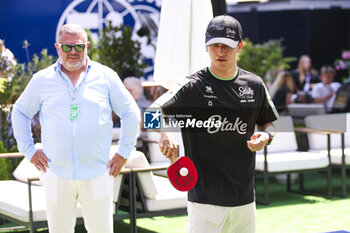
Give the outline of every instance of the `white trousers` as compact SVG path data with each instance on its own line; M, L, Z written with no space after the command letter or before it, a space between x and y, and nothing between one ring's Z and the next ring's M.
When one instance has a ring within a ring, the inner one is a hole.
M41 176L46 196L46 211L49 229L49 233L73 233L75 228L77 209L77 203L80 203L84 220L85 227L88 233L113 233L113 223L112 178L107 173L95 178L87 180L71 180L65 179L56 175L50 171L48 171Z
M227 207L212 205L195 203L193 202L188 202L188 216L189 220L188 227L188 232L191 233L255 233L256 207L254 202L245 205L234 207Z

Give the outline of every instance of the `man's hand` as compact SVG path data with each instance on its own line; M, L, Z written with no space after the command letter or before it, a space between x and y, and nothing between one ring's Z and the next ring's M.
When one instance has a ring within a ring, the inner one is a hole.
M47 156L43 153L41 149L38 149L33 156L30 162L40 171L47 172L45 171L49 168L48 164L48 160Z
M117 153L115 153L115 154L111 159L107 165L107 167L109 170L109 175L114 175L112 176L117 177L124 165L126 164L127 160L119 154Z
M250 141L247 141L247 145L250 150L253 151L259 151L263 149L265 147L269 140L269 134L265 132L256 132L251 136Z
M178 152L178 145L175 141L171 135L164 132L161 132L159 142L160 151L165 155L165 157L173 161L177 158Z

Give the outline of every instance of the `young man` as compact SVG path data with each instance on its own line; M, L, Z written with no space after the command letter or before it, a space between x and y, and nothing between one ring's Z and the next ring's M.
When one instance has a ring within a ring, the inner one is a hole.
M195 187L188 192L188 204L189 232L198 233L226 232L249 233L255 232L255 204L254 187L255 151L260 150L271 141L274 135L274 128L271 122L277 119L278 114L265 87L261 78L249 72L237 67L237 56L242 48L242 31L240 23L231 16L226 15L213 18L207 27L206 36L206 48L211 60L211 65L190 76L187 80L172 89L156 100L152 107L161 107L165 116L175 116L178 122L183 121L182 135L186 154L194 163L198 172L198 181ZM176 157L177 152L176 144L170 133L162 132L159 144L162 152L168 158ZM257 124L259 132L254 132ZM188 119L183 119L184 115Z
M76 220L76 210L77 202L81 203L85 227L89 233L113 233L112 182L110 175L117 176L134 147L139 130L140 112L133 98L126 89L116 73L108 67L92 61L87 56L87 49L89 45L86 32L81 26L74 24L66 24L59 31L58 41L55 45L59 58L56 63L35 74L24 91L16 102L13 109L12 118L13 127L19 150L40 170L44 172L42 178L46 195L46 211L50 233L73 233ZM110 159L109 154L112 136L112 109L121 118L122 122L121 136L119 142L120 147L115 155ZM30 120L39 110L40 114L42 150L34 147L31 133Z
M321 74L320 76L321 82L316 84L313 89L311 93L312 98L314 99L314 103L324 103L326 111L331 112L335 98L335 94L339 88L340 88L341 84L337 82L334 82L335 72L334 68L328 65L321 67Z

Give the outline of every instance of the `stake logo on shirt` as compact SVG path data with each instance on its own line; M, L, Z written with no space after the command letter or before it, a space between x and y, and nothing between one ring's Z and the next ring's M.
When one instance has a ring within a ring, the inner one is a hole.
M240 102L242 103L251 102L255 102L254 95L254 90L249 87L241 86L238 89L238 93L235 93L241 98Z
M207 129L208 133L212 134L217 133L220 131L223 132L231 131L235 131L239 133L240 134L246 134L247 132L247 123L243 122L239 117L236 118L234 123L229 121L228 120L226 116L222 121L222 116L218 115L214 115L209 118L210 121L219 122L221 122L219 127L216 126L218 125L213 125L212 127L208 127Z
M239 89L239 94L241 97L248 98L252 98L254 95L254 90L253 90L250 88L249 87L247 88L243 86L240 86Z

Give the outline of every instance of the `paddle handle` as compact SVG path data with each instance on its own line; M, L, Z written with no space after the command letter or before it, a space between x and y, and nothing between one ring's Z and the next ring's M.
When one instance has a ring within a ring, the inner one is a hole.
M179 156L179 144L177 147L177 156L175 158L171 157L170 158L171 166L173 164L178 160Z

